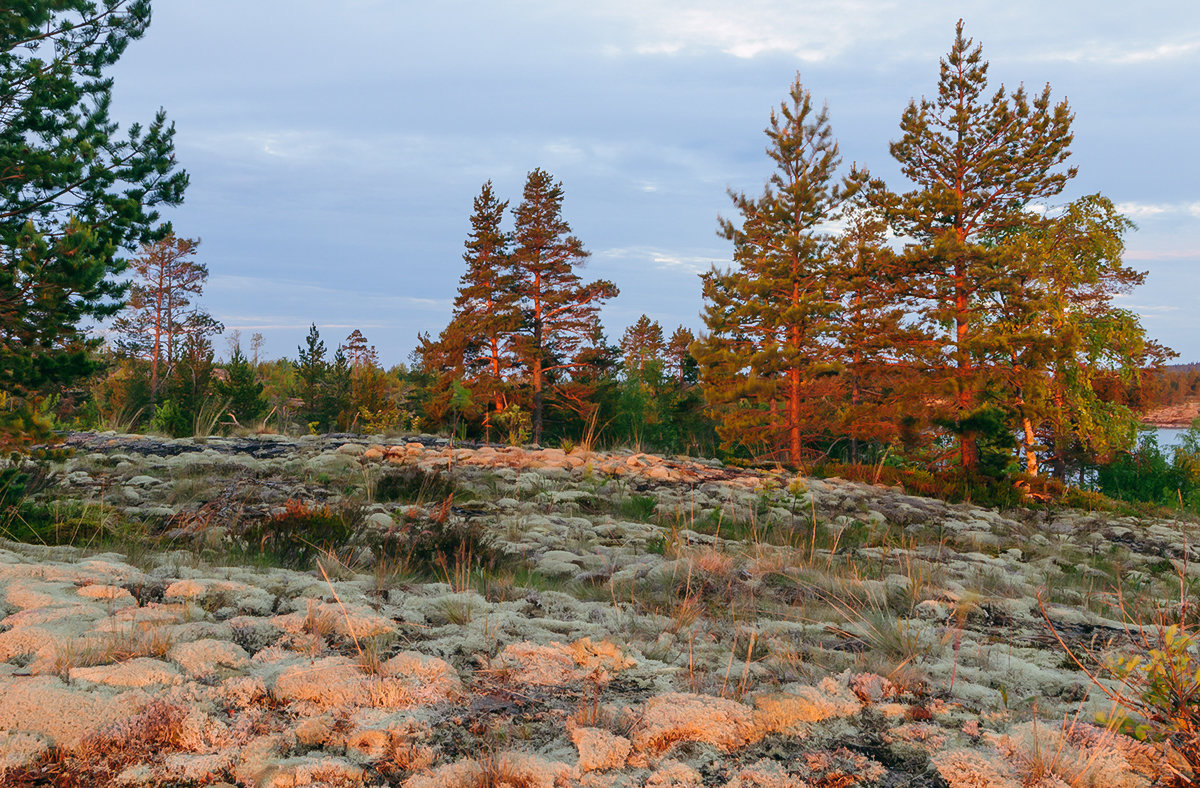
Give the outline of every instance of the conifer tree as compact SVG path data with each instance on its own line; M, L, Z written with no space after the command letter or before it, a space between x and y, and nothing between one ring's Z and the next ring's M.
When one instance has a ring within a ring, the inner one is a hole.
M767 153L776 166L760 198L730 192L741 223L720 219L721 233L734 242L735 269L723 273L715 270L704 276L705 320L708 331L694 346L705 394L720 425L718 429L727 447L742 445L758 455L800 464L806 439L822 433L831 423L824 375L834 363L827 340L838 302L826 285L829 267L826 243L819 225L831 218L843 199L845 189L834 182L840 159L825 110L815 111L810 95L797 76L784 103L769 117Z
M192 303L193 297L201 295L208 276L207 266L194 260L200 240L183 238L170 234L164 238L143 247L140 255L131 262L135 277L129 288L129 297L125 312L114 323L114 330L119 336L118 344L126 352L149 359L151 374L151 395L156 397L162 379L170 373L184 341L190 334L207 337L221 333L223 327L206 312Z
M249 425L252 420L261 416L267 405L262 398L264 385L257 377L255 367L244 354L239 344L234 344L229 360L225 365L225 379L216 381L214 387L218 395L226 398L229 402L228 409L239 424Z
M366 364L375 363L377 359L374 347L370 346L366 338L359 329L354 329L343 344L342 347L351 368L356 369Z
M490 435L493 415L505 408L509 378L517 362L512 349L513 336L521 321L509 253L510 235L501 227L508 201L499 201L489 180L475 199L463 258L467 266L461 277L450 322L434 341L426 333L418 336L421 366L435 376L428 405L431 416L440 421L452 416L457 421L482 411L484 433ZM465 388L472 403L465 408L458 388Z
M695 382L696 367L695 360L691 355L690 347L695 341L695 337L692 331L680 324L672 334L667 343L665 351L666 372L681 386L686 382Z
M329 372L329 364L326 358L326 347L314 322L306 337L305 346L298 346L298 358L293 364L297 377L298 389L297 394L304 404L300 415L303 423L318 428L324 425L323 398Z
M1062 166L1070 153L1072 114L1066 101L1052 104L1049 86L1030 97L1022 87L1010 94L1002 87L988 97L988 68L980 47L964 36L960 19L950 53L942 60L936 97L911 101L900 120L901 138L891 144L891 153L915 189L897 196L889 207L894 230L911 243L905 258L909 277L929 325L949 326L949 333L938 338L946 349L930 371L943 388L929 392L929 398L948 397L953 401L951 422L968 424L975 410L991 404L981 401L996 360L1004 357L1003 338L990 333L995 292L1013 266L1008 252L993 241L1032 222L1029 203L1058 195L1076 170ZM976 467L979 459L971 429L960 429L960 463L968 470Z
M30 0L4 4L0 29L0 251L0 447L24 445L47 434L35 415L40 398L89 374L97 366L93 352L100 342L86 338L80 324L87 318L108 318L119 312L124 288L117 278L126 265L125 254L167 232L154 207L181 203L188 176L175 168L172 128L161 111L147 127L135 124L122 134L109 115L113 82L108 73L131 41L141 38L150 21L150 0Z
M321 407L320 414L322 423L331 429L336 428L343 431L348 431L356 424L358 415L352 404L352 368L343 347L339 346L335 351L333 359L327 369L326 385L321 397Z
M662 328L657 321L653 321L643 313L636 322L626 329L621 339L620 346L624 361L626 375L632 377L643 377L652 366L660 372L663 368L663 360L666 349Z
M515 211L515 246L512 256L515 292L519 298L523 318L520 332L514 344L531 389L532 438L535 443L540 441L543 429L545 392L558 378L571 373L577 374L597 356L600 337L598 311L603 302L618 295L617 286L603 279L584 284L574 270L585 262L588 253L561 214L563 194L561 183L555 183L550 173L536 169L528 174L521 203Z
M843 213L844 230L834 239L830 273L831 290L839 296L841 303L835 317L831 339L834 349L840 354L839 369L841 407L837 430L849 439L850 461L858 462L861 442L877 445L890 443L898 436L903 419L912 419L922 406L912 387L915 360L924 358L931 340L927 331L910 317L915 310L893 253L886 244L887 221L883 212L872 205L862 192Z

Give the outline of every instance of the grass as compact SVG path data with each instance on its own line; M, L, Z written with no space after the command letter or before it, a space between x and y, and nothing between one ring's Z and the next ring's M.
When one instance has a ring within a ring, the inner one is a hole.
M328 506L316 506L297 500L289 500L283 511L251 525L243 535L250 553L257 551L279 565L295 568L308 568L318 555L334 551L346 544L363 518L362 507L350 504L334 509Z
M613 514L620 518L635 522L650 522L655 519L657 503L657 499L651 495L639 495L635 494L617 499L613 507Z
M173 638L164 625L143 627L131 622L129 626L97 637L81 638L69 638L56 644L52 658L52 672L65 681L69 680L71 669L107 665L139 657L164 658L174 644Z
M118 510L105 504L87 501L56 500L48 503L26 504L11 507L0 515L0 537L17 542L47 546L71 546L88 552L97 551L114 551L124 553L130 563L136 566L146 564L155 550L166 546L147 523L126 517Z

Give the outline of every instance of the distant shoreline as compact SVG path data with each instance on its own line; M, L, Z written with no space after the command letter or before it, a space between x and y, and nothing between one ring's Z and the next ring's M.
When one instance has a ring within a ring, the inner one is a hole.
M1141 421L1146 425L1158 428L1170 428L1187 429L1192 425L1193 421L1200 417L1200 402L1191 401L1180 404L1162 408L1143 414Z

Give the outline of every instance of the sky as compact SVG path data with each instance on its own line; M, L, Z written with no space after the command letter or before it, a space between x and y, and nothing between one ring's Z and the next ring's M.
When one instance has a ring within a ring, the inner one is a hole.
M1060 201L1100 191L1139 225L1127 239L1127 262L1148 273L1147 282L1119 303L1141 315L1148 334L1178 351L1182 362L1200 358L1200 2L1090 0L693 0L440 0L434 3L385 0L156 0L151 27L114 68L114 116L124 124L149 121L161 106L175 125L177 158L192 180L183 205L165 213L179 235L201 239L199 256L211 274L201 303L231 330L264 334L266 357L292 356L313 321L331 348L360 328L388 365L406 361L420 331L436 334L449 321L473 200L486 180L516 207L527 172L543 167L564 184L563 215L591 254L581 276L613 280L622 292L601 313L610 342L644 312L670 330L702 327L699 272L731 263L731 245L716 234L718 215L732 215L728 189L757 193L771 172L762 131L797 74L818 103L825 102L846 164L857 162L899 189L907 187L887 149L909 100L935 93L939 60L950 47L958 18L985 52L992 86L1051 87L1055 98L1067 97L1076 115L1071 163L1080 169Z

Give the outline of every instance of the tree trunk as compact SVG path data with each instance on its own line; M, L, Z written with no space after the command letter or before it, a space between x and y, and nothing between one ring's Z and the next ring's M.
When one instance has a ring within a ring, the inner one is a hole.
M542 361L539 355L534 358L532 372L532 384L533 388L532 401L532 435L533 443L540 445L542 432L543 400L543 389Z
M1027 416L1022 419L1024 434L1024 450L1026 458L1026 473L1032 476L1038 476L1038 461L1034 447L1035 438L1031 421Z
M969 336L969 326L970 310L965 282L965 264L961 259L956 261L954 278L956 342L955 346L957 387L956 399L959 419L965 418L971 411L974 405L971 387L972 365L969 353L965 347ZM961 465L965 471L974 471L978 464L978 449L975 434L967 432L959 435Z
M801 372L794 362L788 372L789 380L788 423L789 441L789 458L792 465L799 466L801 453ZM798 349L799 341L799 326L792 326L793 348Z

